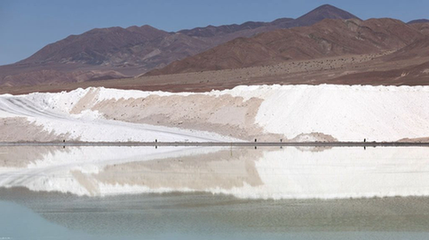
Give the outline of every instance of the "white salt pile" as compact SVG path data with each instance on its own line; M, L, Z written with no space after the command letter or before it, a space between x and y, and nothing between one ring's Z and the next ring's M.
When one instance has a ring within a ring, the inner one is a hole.
M52 93L34 93L20 96L0 95L0 141L46 141L59 140L102 141L172 141L233 141L258 139L276 141L280 138L307 141L361 141L365 138L369 141L397 141L404 138L429 138L429 87L359 86L327 85L309 86L305 85L289 86L272 85L274 86L240 86L230 90L216 91L204 93L181 93L151 92L98 88L78 89L70 92Z

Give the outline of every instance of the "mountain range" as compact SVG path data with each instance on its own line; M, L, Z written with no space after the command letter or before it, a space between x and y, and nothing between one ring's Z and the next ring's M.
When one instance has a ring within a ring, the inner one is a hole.
M116 27L91 30L80 35L72 35L64 39L46 46L28 58L11 65L0 66L0 84L13 86L18 85L50 84L64 82L76 82L132 76L144 73L153 69L163 67L174 61L183 59L239 37L250 37L261 33L279 29L303 26L309 26L323 19L346 19L359 18L347 12L330 5L323 5L296 19L288 18L283 18L268 22L247 22L240 25L235 24L219 26L210 26L172 32L167 32L145 25L140 27L134 26L126 28Z
M301 60L355 54L363 54L374 53L394 49L399 49L405 47L424 36L420 31L398 20L390 19L372 19L365 21L354 19L345 20L339 19L326 19L308 27L299 27L266 32L250 38L238 38L191 57L174 62L165 68L149 72L150 75L167 74L215 70L240 68L274 64L290 60Z
M323 5L296 19L282 18L269 22L247 22L240 24L202 27L174 32L167 32L147 25L124 28L118 27L94 29L79 35L72 35L64 39L46 46L28 58L11 65L0 66L0 85L11 87L17 86L52 85L100 81L110 79L121 79L146 75L147 76L239 68L271 65L289 61L297 61L358 54L377 54L389 51L394 53L384 57L383 61L397 61L418 56L424 57L427 52L427 37L429 33L429 21L424 19L412 21L407 24L395 19L371 19L363 21L354 15L330 5ZM417 62L424 65L424 61Z

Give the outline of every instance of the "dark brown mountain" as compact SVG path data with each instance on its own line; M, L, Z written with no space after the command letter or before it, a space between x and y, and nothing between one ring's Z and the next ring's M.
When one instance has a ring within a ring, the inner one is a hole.
M279 30L263 33L251 38L239 38L221 45L199 54L173 63L162 69L150 71L148 75L170 74L188 72L239 68L274 64L289 60L301 60L352 54L376 53L382 51L402 48L423 37L419 31L398 20L390 19L372 19L365 21L354 19L349 20L327 19L308 27L303 27Z
M111 78L119 78L123 76L135 76L155 68L161 68L174 61L183 59L239 37L250 37L261 33L278 29L299 26L307 26L326 18L340 18L345 19L356 18L356 16L329 5L323 5L295 20L290 18L281 18L269 23L259 22L247 22L239 25L235 24L216 27L210 26L171 33L156 29L150 26L122 28L118 27L91 30L80 35L73 35L54 43L48 45L29 57L15 64L0 66L0 84L16 85L29 84L55 84L63 82L75 82ZM76 77L84 75L88 77Z
M189 36L196 37L213 37L248 30L259 29L257 28L266 28L270 30L312 25L324 19L360 19L354 15L350 13L330 5L326 4L321 6L302 16L296 19L288 18L283 18L277 19L271 22L246 22L240 25L235 24L231 25L214 26L200 27L188 30L182 30L178 32ZM261 29L260 32L266 32Z
M120 59L113 57L121 50L126 50L131 51L130 46L142 45L147 44L155 40L169 36L167 32L162 31L146 25L141 27L130 27L126 29L118 27L91 30L80 35L72 35L60 41L46 46L28 58L18 63L30 64L54 62L65 63L80 63L92 65L113 64L127 61L130 56L125 56ZM137 52L130 52L130 54Z
M133 76L157 67L164 66L175 60L192 55L207 49L212 45L201 40L178 33L168 33L146 25L141 27L134 26L125 29L118 27L92 30L77 36L73 35L43 48L30 57L15 64L0 66L0 84L16 85L31 84L33 78L35 83L49 83L76 82L84 80L95 80L105 78L121 78L127 76ZM93 71L98 72L97 77L84 78L72 77L82 75L91 76ZM38 76L37 79L31 76Z
M271 22L247 22L240 25L232 24L234 25L225 25L216 27L214 26L201 27L188 30L182 30L178 32L194 38L198 38L206 42L210 42L214 46L215 46L240 37L251 37L260 33L281 29L286 29L303 26L309 26L324 19L360 19L354 15L330 5L326 4L321 6L302 16L296 19L288 18L283 18L277 19Z
M325 19L345 19L343 20L352 19L360 19L354 15L350 13L335 7L328 4L321 6L306 14L296 19L293 23L294 27L299 26L310 26L316 23Z
M52 68L58 68L58 65L67 65L79 68L83 66L92 67L96 69L112 69L117 70L126 74L134 74L160 65L164 65L185 55L190 55L194 54L202 49L207 49L209 45L197 39L189 37L185 35L176 33L168 33L146 25L141 27L134 26L125 29L118 27L91 30L80 35L72 35L63 40L48 45L37 52L28 58L17 63L16 66L21 66L26 68L38 66ZM179 53L179 57L174 55Z
M253 22L249 21L239 25L238 24L215 26L210 25L206 27L200 27L192 29L179 31L179 33L186 34L184 35L195 37L212 37L236 32L244 30L248 30L255 29L261 27L268 26L269 24L270 23L262 22ZM293 21L293 19L292 19L288 19L286 20Z

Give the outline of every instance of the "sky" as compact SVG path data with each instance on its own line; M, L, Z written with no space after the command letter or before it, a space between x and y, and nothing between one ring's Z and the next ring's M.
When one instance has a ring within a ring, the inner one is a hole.
M416 19L424 18L429 19L429 0L409 0L405 1L391 0L323 0L228 0L90 0L0 0L0 65L9 64L27 58L46 45L60 40L72 34L80 34L94 28L100 28L116 26L126 27L135 25L139 26L147 24L166 31L174 31L210 25L220 25L238 23L249 21L271 21L278 18L289 17L296 18L323 4L330 4L347 11L363 19L387 17L399 19L405 22Z

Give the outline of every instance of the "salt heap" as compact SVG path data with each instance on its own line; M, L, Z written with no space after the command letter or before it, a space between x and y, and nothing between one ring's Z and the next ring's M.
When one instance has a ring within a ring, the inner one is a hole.
M151 141L155 139L163 141L249 141L255 138L268 141L277 141L281 138L286 140L307 141L361 141L365 138L369 141L396 141L406 138L423 140L429 136L429 87L423 86L412 87L323 85L311 86L306 85L264 86L238 86L231 90L215 91L203 93L176 93L96 88L78 89L70 92L52 93L34 93L20 96L0 95L0 129L2 133L0 141L53 141L62 139L80 141Z

